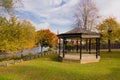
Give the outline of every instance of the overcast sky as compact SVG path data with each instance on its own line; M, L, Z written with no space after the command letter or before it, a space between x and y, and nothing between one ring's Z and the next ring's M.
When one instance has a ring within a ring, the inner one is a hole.
M49 28L51 30L56 33L58 29L60 33L70 30L74 25L74 20L73 16L76 5L78 4L80 0L23 0L24 7L22 8L16 9L16 15L23 19L26 19L32 22L32 23L36 28L36 30ZM98 8L99 10L100 15L104 18L107 17L111 16L114 17L120 22L120 0L93 0Z

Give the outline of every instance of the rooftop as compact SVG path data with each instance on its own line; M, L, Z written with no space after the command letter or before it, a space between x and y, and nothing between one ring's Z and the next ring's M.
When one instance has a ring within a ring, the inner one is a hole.
M72 36L76 37L74 36L79 37L82 35L85 35L83 36L87 35L88 37L91 36L89 37L93 36L97 37L95 36L100 37L100 34L99 33L88 30L87 30L83 28L77 27L69 31L58 35L58 37L72 37Z

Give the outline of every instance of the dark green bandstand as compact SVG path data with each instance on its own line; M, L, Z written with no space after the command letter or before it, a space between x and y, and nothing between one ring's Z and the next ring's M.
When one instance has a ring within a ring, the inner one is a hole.
M100 60L100 37L101 37L99 33L94 32L87 30L86 30L82 28L77 27L65 33L60 34L58 35L59 39L59 55L63 60L67 58L70 59L74 59L72 58L76 59L74 58L78 59L78 56L81 63L97 62ZM81 54L77 55L73 55L75 54L71 55L66 54L66 49L67 39L76 39L77 44L77 48L76 50L77 54L78 52ZM92 59L89 59L89 56L93 55L93 54L91 54L91 41L93 38L96 42L96 48L95 52L96 54L94 55L95 57L96 58L92 58L93 56L90 58ZM85 46L89 48L86 49L88 50L89 54L85 54L84 56L83 51L83 43L82 45L83 39L87 41L89 46ZM61 46L60 44L62 43L63 45L61 49ZM86 59L85 56L85 55L87 55Z

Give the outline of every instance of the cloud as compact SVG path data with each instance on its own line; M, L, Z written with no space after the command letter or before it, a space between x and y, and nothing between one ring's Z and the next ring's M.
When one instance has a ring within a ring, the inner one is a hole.
M101 1L95 0L96 3L99 9L101 17L102 15L104 19L105 18L110 16L115 17L120 23L120 7L119 9L120 5L120 0L99 0Z
M43 28L43 27L45 28L49 28L53 30L54 31L57 31L55 30L54 30L54 26L58 28L61 32L66 30L71 29L72 25L74 25L74 21L73 16L76 5L78 4L80 0L23 0L24 6L23 8L16 9L16 14L22 18L30 20L36 27L37 30ZM119 22L120 20L120 14L119 16L120 12L120 0L94 0L95 3L99 9L100 15L104 17L112 16L116 17Z
M24 0L24 7L22 8L20 8L16 10L17 12L16 14L21 17L23 18L30 19L32 22L36 27L36 29L39 29L41 25L42 26L44 27L48 26L52 27L54 25L58 27L62 27L64 26L73 24L73 19L72 21L74 6L80 1L78 0L34 0L36 1L30 0ZM47 26L44 26L45 25Z
M24 8L20 8L25 11L32 12L35 14L40 15L45 17L49 17L48 18L52 15L56 15L54 16L61 14L63 14L67 12L67 14L70 10L71 12L72 7L77 4L79 0L43 0L37 0L33 2L33 0L25 0L24 3ZM57 8L56 5L59 5ZM64 1L64 5L63 2L63 1ZM34 6L31 6L32 5Z
M49 29L50 24L47 22L43 23L37 24L34 25L37 26L37 30L44 29Z
M41 23L45 22L46 21L46 17L41 16L36 14L32 12L25 11L21 10L22 11L15 11L16 15L19 16L21 17L19 18L26 19L33 21L33 22L38 24Z
M50 23L56 25L63 25L70 24L72 22L70 20L61 18L60 19L54 18L50 21L49 19L49 21Z

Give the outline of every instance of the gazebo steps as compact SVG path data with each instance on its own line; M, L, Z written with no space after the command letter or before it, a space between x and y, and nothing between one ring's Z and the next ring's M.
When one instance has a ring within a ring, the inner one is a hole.
M76 60L70 59L62 59L62 62L69 62L72 63L70 62L80 63L80 60Z
M62 57L61 56L61 61L64 62L75 62L83 64L87 63L98 62L100 61L100 57L99 55L97 59L95 54L83 54L82 57L81 61L79 55L75 54L77 55L70 54L66 54L64 58Z
M99 62L100 61L100 57L99 56L96 60L96 56L95 58L84 58L80 60L81 65L82 64L95 62Z
M63 59L62 62L74 62L84 64L88 63L99 62L101 60L99 59L85 59L77 60L67 59Z

